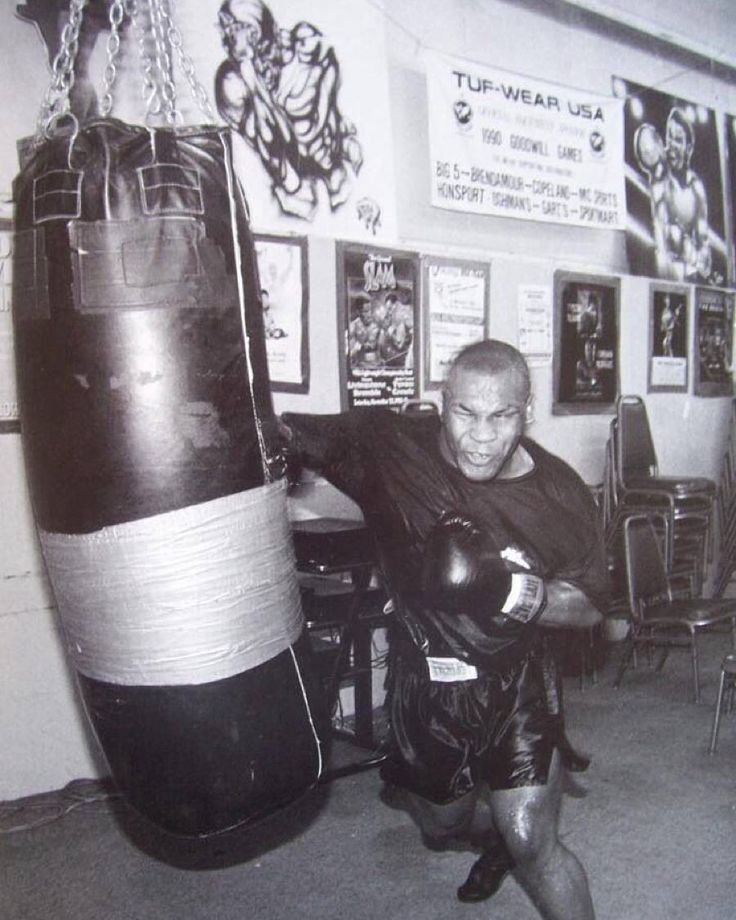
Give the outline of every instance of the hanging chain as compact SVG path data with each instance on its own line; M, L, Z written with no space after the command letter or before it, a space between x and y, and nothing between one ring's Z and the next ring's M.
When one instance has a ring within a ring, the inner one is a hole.
M142 95L146 105L146 118L147 122L161 113L161 102L154 73L154 62L148 51L148 39L150 31L143 21L145 17L138 0L129 0L129 7L134 28L136 34L143 73Z
M166 0L147 0L149 8L150 24L154 45L154 58L157 77L158 92L161 98L163 117L169 125L173 125L181 120L181 116L176 107L176 89L173 77L173 68L168 33L165 27L165 19L163 10Z
M116 78L116 60L120 50L120 29L126 10L124 0L113 0L109 13L110 31L106 45L107 61L104 73L104 91L100 109L101 113L104 117L109 116L113 105L112 89Z
M51 83L47 90L39 117L37 134L40 138L46 135L54 121L70 111L70 94L74 81L74 69L78 52L80 31L84 9L88 0L70 0L69 18L62 31L60 48L53 62Z
M106 62L100 111L103 117L109 116L113 107L113 89L116 79L124 18L128 15L136 34L143 74L143 97L147 107L146 122L160 117L171 126L181 123L182 117L176 106L176 88L172 55L185 76L198 107L210 122L215 120L207 92L196 76L193 61L184 51L181 33L173 20L170 0L111 0L109 12L110 31L106 46ZM79 36L87 0L70 0L69 19L62 32L60 49L52 65L52 81L47 90L38 121L37 135L40 139L48 132L52 123L63 115L70 114L70 95L75 76L74 70L79 48Z
M214 116L206 90L196 76L194 65L191 59L184 51L181 33L173 21L169 7L169 0L161 0L161 10L162 18L166 23L169 46L174 49L180 66L189 84L193 96L200 110L210 122L214 122Z

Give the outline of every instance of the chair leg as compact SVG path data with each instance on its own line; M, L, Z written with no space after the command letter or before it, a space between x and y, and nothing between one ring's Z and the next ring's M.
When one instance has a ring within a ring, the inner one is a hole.
M693 697L695 703L700 703L699 664L697 642L697 638L695 632L691 636L691 654L692 662L693 684Z
M726 678L726 673L722 668L721 672L718 691L714 715L708 752L711 755L715 754L717 744L723 700Z
M628 640L628 646L622 657L613 683L613 688L619 688L625 671L635 653L636 644L633 636L630 636Z

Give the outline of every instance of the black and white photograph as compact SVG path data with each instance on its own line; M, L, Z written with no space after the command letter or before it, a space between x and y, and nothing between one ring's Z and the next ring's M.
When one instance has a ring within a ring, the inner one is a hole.
M736 0L318 0L15 0L0 4L0 620L0 920L733 920L736 811L736 158Z

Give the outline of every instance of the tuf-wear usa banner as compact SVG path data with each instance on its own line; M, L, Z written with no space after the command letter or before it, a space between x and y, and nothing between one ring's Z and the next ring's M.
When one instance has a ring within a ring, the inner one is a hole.
M616 230L626 227L623 166L623 113L621 100L596 95L428 51L426 56L431 167L431 204L437 207L480 214Z

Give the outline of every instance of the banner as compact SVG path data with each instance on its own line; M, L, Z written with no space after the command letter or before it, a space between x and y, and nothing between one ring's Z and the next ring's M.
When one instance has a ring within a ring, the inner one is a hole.
M432 206L474 213L616 230L626 226L622 162L623 124L622 102L430 52L426 53L431 169L431 200Z
M625 182L627 207L626 242L630 273L668 281L720 285L725 283L727 262L724 224L723 191L716 118L714 110L614 76L613 85L615 94L624 100L625 148Z

